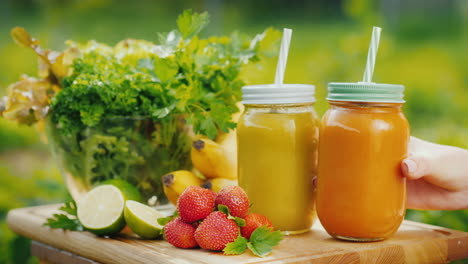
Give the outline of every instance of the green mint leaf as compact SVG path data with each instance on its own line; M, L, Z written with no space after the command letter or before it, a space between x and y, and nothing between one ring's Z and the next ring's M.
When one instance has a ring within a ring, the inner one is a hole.
M65 204L58 209L60 210L67 213L68 214L76 217L77 215L77 206L75 201L70 201L72 202L63 203Z
M219 206L218 204L218 211L220 211L224 213L229 216L230 216L230 211L228 207L224 205L220 204Z
M53 218L48 218L46 219L46 223L43 224L44 226L48 226L52 228L57 228L67 230L78 231L82 231L84 230L78 219L69 218L67 215L63 214L53 214Z
M254 254L258 256L263 257L269 254L272 250L274 246L278 245L283 238L281 231L274 231L266 226L262 226L254 230L250 238L250 241L247 246Z
M194 13L190 10L184 10L182 14L178 17L177 22L178 28L184 38L190 38L199 33L209 22L209 17L207 12L201 13Z
M245 238L239 235L234 242L228 243L224 249L223 250L224 254L229 255L238 255L244 253L247 248L247 244L248 240Z

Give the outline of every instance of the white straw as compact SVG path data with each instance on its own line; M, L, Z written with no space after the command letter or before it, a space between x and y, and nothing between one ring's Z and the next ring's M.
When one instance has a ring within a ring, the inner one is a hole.
M284 84L284 76L287 62L290 43L291 39L292 31L291 29L284 28L283 33L283 34L278 61L275 78L275 84L280 85Z
M363 78L363 82L372 82L372 78L376 59L376 57L379 45L380 35L382 29L379 27L373 27L372 36L369 48L366 66Z

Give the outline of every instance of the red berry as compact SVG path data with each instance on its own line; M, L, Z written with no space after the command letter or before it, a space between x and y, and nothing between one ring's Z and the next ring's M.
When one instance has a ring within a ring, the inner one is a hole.
M249 208L249 200L247 195L244 190L240 187L236 186L226 186L219 191L216 200L216 206L220 205L220 204L224 205L228 207L232 216L243 217L247 215Z
M236 223L232 220L227 218L227 215L219 211L215 211L210 214L198 227L195 232L195 239L201 248L205 249L210 250L220 251L224 249L228 243L233 242L238 236L239 232L239 228Z
M208 216L213 210L215 205L216 194L210 190L202 188L198 186L189 186L182 193L179 198L177 202L177 207L179 214L183 221L187 223L192 223L198 220L201 220Z
M263 226L267 226L271 228L273 228L273 226L270 220L265 216L260 214L254 213L249 213L244 219L246 223L245 227L241 227L241 232L242 236L248 239L250 239L250 237L253 231L259 227Z
M179 216L165 225L164 230L165 237L168 242L176 247L181 248L194 248L198 246L197 242L195 240L194 235L196 230L191 224L185 223Z

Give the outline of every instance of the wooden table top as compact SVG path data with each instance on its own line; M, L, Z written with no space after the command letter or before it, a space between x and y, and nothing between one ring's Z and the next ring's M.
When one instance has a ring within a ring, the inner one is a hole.
M6 219L9 226L14 232L43 243L101 263L221 263L225 264L236 263L413 263L444 263L455 260L468 258L468 233L410 221L404 221L397 233L392 238L380 242L362 243L338 241L328 235L318 221L307 234L292 236L285 236L283 241L274 249L273 253L264 258L256 257L249 252L235 256L226 256L218 252L212 252L200 249L193 249L189 250L176 248L164 241L159 240L144 240L123 234L107 238L98 237L88 232L64 231L43 226L45 219L57 212L58 204L10 210Z

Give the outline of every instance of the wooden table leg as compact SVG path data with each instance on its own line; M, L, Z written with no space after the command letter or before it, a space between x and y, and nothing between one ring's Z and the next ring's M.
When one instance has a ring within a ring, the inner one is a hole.
M36 256L39 260L39 264L60 264L64 263L71 264L99 264L98 262L79 256L70 252L53 247L37 241L33 240L31 244L31 255Z

